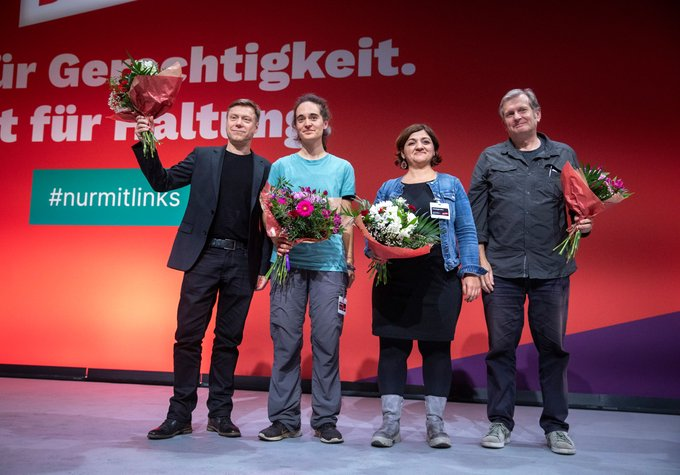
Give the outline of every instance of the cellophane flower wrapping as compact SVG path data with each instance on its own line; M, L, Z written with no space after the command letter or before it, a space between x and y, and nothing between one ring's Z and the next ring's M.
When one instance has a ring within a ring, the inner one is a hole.
M111 118L128 122L136 122L136 117L140 115L148 117L157 117L167 112L172 106L179 91L182 81L181 65L177 62L161 71L154 60L136 60L130 57L128 61L123 63L126 67L119 76L109 78L110 93L109 98L109 106L114 113ZM151 156L155 152L158 141L151 130L142 134L144 156Z
M372 260L369 266L369 274L375 275L375 285L387 284L389 276L387 264L389 260L418 257L429 253L432 246L440 241L439 228L439 222L427 216L419 216L415 214L416 209L403 198L399 197L393 200L380 201L374 204L358 198L359 210L344 210L345 213L353 217L355 224L367 241Z
M344 229L342 217L334 206L334 200L328 197L328 192L324 190L318 190L300 186L296 192L290 182L281 176L275 186L266 185L260 194L260 199L267 235L271 238L284 238L294 246L301 243L313 243L325 240L336 234L342 233ZM288 254L284 256L278 255L266 275L268 279L272 274L275 281L280 284L284 284L290 269L290 260Z
M591 218L605 210L607 205L619 203L633 194L627 190L622 179L616 177L610 178L610 173L599 167L592 167L587 164L578 169L574 169L568 161L561 171L561 180L565 202L568 210L580 219ZM576 227L576 223L569 225L567 237L553 249L561 255L566 255L567 261L573 259L578 249L582 234Z

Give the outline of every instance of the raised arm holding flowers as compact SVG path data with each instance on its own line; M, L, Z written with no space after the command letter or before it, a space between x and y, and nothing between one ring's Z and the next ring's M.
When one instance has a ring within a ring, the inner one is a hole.
M152 119L165 113L171 108L178 93L182 82L181 65L177 62L161 71L155 61L147 59L141 60L136 60L130 57L128 61L123 63L126 67L119 76L111 77L109 81L110 90L109 101L109 106L114 113L112 118L128 122L135 122L140 114L149 119L149 128L140 134L140 139L144 145L143 151L145 156L150 156L155 152L158 141L153 134L152 125Z

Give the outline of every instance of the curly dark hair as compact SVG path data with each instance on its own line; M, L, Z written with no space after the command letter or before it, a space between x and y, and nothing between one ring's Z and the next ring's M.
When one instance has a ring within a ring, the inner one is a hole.
M419 124L413 124L407 127L401 132L396 141L397 152L395 153L396 159L394 163L396 166L401 167L402 162L406 161L403 157L403 150L408 139L414 132L425 131L432 141L434 146L434 155L431 161L431 166L434 167L438 165L442 162L442 158L439 152L439 141L432 128L425 124L417 123Z

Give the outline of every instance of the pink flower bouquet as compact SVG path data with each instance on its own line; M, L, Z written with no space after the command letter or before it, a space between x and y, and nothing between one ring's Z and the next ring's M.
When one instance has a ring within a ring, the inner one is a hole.
M260 195L260 202L262 206L267 235L273 238L284 238L294 245L302 243L313 243L328 239L331 235L341 233L343 229L341 217L335 210L331 209L327 191L318 191L309 187L299 187L299 191L293 191L292 186L285 178L281 177L276 186L266 185ZM267 278L273 273L278 283L283 284L287 277L290 266L289 257L287 253L284 257L279 254L266 275Z

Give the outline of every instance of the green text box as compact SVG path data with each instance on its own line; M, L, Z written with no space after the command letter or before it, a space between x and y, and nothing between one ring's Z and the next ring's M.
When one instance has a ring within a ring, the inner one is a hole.
M136 226L175 226L179 224L184 213L189 194L189 187L166 192L154 192L139 169L49 169L51 170L33 170L33 178L29 224L71 225L113 225Z

